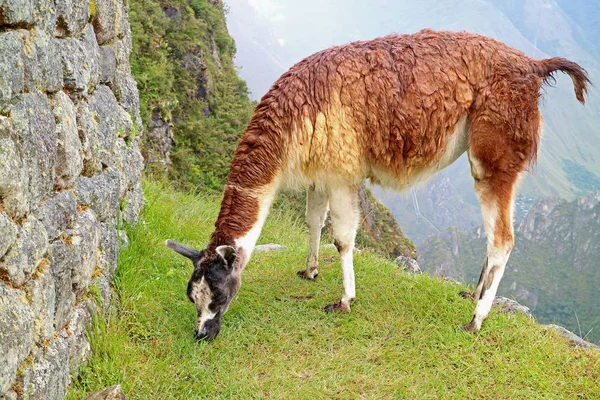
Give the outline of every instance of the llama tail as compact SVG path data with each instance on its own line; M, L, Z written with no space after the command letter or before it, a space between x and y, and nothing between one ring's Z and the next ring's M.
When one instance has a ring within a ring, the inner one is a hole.
M573 82L577 100L583 104L585 104L585 99L584 95L587 93L588 85L592 85L587 72L583 68L576 63L560 57L551 58L542 60L532 60L530 64L532 72L542 78L543 78L545 84L552 84L555 80L553 74L556 71L561 71L568 74L571 78Z

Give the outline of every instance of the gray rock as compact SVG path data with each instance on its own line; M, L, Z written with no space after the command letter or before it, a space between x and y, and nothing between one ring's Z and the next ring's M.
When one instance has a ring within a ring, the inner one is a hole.
M73 228L77 211L77 207L74 194L69 191L62 191L48 198L38 210L36 210L35 216L42 221L49 239L54 240L69 228Z
M556 332L574 345L580 347L597 351L600 351L600 346L594 344L586 341L580 337L571 332L565 328L561 326L553 324L548 324L550 325L545 325Z
M42 30L48 35L52 36L56 23L56 17L55 0L28 0L33 1L34 5L34 14L35 28L38 28Z
M91 348L87 339L87 333L92 321L91 313L90 310L94 310L92 303L88 301L89 302L83 302L76 306L69 322L69 332L68 339L69 347L70 365L71 371L76 371L83 362L87 361L91 353Z
M0 9L3 11L0 14L0 25L2 26L6 25L11 26L31 27L34 23L34 2L30 1L10 0L0 0Z
M56 0L56 12L57 22L54 30L54 34L56 37L75 36L84 28L90 16L90 0Z
M70 37L59 40L59 50L62 62L64 87L73 93L76 97L90 93L97 84L100 76L100 49L97 43L92 27L88 24L83 30L81 35L78 39Z
M115 218L119 208L119 198L120 176L117 170L113 167L108 169L106 173L89 178L85 177L81 177L77 180L76 187L76 191L79 204L91 207L96 213L99 220L103 222L110 218Z
M143 166L143 159L137 145L137 140L133 146L131 137L127 138L128 144L123 139L119 138L115 141L114 162L117 169L120 173L120 186L119 195L122 199L125 195L127 190L132 188L133 184L140 181L141 173Z
M106 45L100 47L101 51L100 66L100 83L112 83L115 81L116 65L116 60L114 48L110 46Z
M112 156L115 150L116 141L117 137L126 138L130 135L132 128L132 123L131 119L124 109L119 106L116 98L110 88L104 85L99 85L91 98L89 102L89 110L91 114L93 122L97 124L97 135L100 146L98 154L103 164L109 166L115 164Z
M130 186L135 183L141 181L141 177L144 166L144 160L139 147L139 138L130 138L130 143L128 147L127 156L127 164L125 170L127 177L129 185Z
M41 29L36 27L31 33L27 31L23 31L22 35L25 43L27 44L23 49L22 59L24 64L24 83L25 91L29 92L40 91L46 91L52 93L58 91L62 86L62 70L56 41L52 36Z
M23 285L27 277L31 275L41 262L48 248L48 239L43 224L31 216L24 224L18 236L13 245L6 254L4 258L4 262L0 265L0 271L4 271L14 286L19 286Z
M10 121L7 117L0 116L0 201L8 214L14 218L21 218L28 210L25 191L26 189L22 183L22 179L28 179L15 142L12 138L14 135L14 130Z
M522 305L515 301L501 296L499 296L494 299L493 305L501 307L503 312L512 313L521 313L526 315L529 319L535 320L535 318L528 307Z
M97 392L90 394L82 400L127 400L127 398L122 390L120 384L115 386L109 387Z
M116 24L117 20L120 20L122 9L119 2L108 0L96 0L96 13L93 20L94 29L98 43L103 44L115 37L116 31Z
M107 312L111 305L112 291L109 280L103 275L99 275L101 276L94 278L92 285L99 289L99 298L95 299L98 303L103 311Z
M22 233L26 235L29 239L32 247L29 252L28 255L33 265L34 269L38 267L42 261L43 261L49 247L48 238L45 228L41 221L33 217L29 217L24 223L22 227Z
M43 82L46 92L51 93L57 92L59 90L63 87L63 74L62 61L60 53L59 40L53 37L51 37L47 48L44 49L40 56L41 60L48 60L43 62Z
M139 101L139 95L136 82L135 80L128 70L124 70L120 68L117 68L115 78L115 83L114 88L116 97L120 103L130 115L135 115L139 113L140 102Z
M127 40L118 40L114 41L113 46L115 50L115 55L117 64L117 68L121 69L122 71L126 71L130 70L130 65L129 60L132 49L131 39Z
M286 247L282 245L270 243L270 244L257 245L254 250L258 252L282 251L286 251Z
M38 46L43 46L44 42L43 38L34 38L30 31L26 30L19 30L19 32L22 36L24 44L23 53L21 57L24 69L24 91L29 92L40 90L41 92L42 66L38 61ZM38 28L36 32L40 32ZM45 39L48 40L47 36Z
M20 179L27 189L30 209L35 207L41 200L45 196L53 190L57 147L57 135L54 117L46 96L42 92L20 94L11 108L11 115L14 125L14 130L20 141L18 148L24 168L24 172Z
M33 363L25 368L23 370L19 377L18 382L21 386L27 399L35 400L62 399L66 395L69 367L69 350L67 340L62 337L58 337L43 348L35 347Z
M397 265L401 266L406 272L414 274L421 274L422 272L416 260L412 259L413 258L402 256L398 256L394 261Z
M6 213L0 211L0 259L4 256L17 237L17 234L19 230L17 225L13 223Z
M83 168L82 175L89 177L101 173L102 169L102 158L106 159L106 152L102 152L102 147L99 138L99 130L97 114L92 115L86 102L82 101L76 105L76 115L79 135L82 142L83 158Z
M111 303L110 283L116 268L121 244L126 246L126 236L117 230L116 222L121 208L123 220L135 223L144 202L140 180L143 161L139 148L142 125L139 110L139 94L128 63L133 44L127 14L128 0L0 0L0 59L0 277L0 399L56 399L65 397L69 376L91 355L87 335L96 305L89 299L91 282L98 287L103 307Z
M75 301L75 296L72 289L72 281L73 257L72 252L67 244L61 240L57 240L50 247L50 268L54 277L56 298L55 305L54 322L55 330L58 331L62 329L70 318L73 305Z
M99 228L95 213L92 209L87 209L78 214L75 227L72 231L68 232L71 235L73 259L72 280L73 290L75 291L77 298L83 298L87 293L89 284L91 280L96 266L97 254L96 254L99 242Z
M127 155L128 151L128 148L125 140L119 137L116 140L113 154L114 164L116 168L120 174L119 197L123 198L128 187L130 183L130 173L127 173L131 170L131 166L128 163Z
M111 280L117 267L119 252L119 237L114 223L100 223L99 264L99 266L104 276L110 280Z
M0 263L0 272L7 276L13 286L19 287L25 283L26 279L26 273L29 274L34 270L33 264L28 255L32 246L31 241L25 233L21 233L6 254L2 263Z
M131 43L132 37L131 33L130 24L128 18L129 1L123 1L123 7L120 13L121 18L120 22L117 27L117 35L118 39L124 40Z
M54 320L56 301L56 296L54 280L51 269L46 265L43 271L39 272L35 278L28 281L25 287L30 296L31 302L31 306L35 316L35 321L34 340L38 343L44 340L49 340L52 336L54 332Z
M58 139L56 173L56 179L55 183L58 188L64 189L72 187L76 179L80 174L83 168L83 157L80 149L82 146L78 132L75 110L73 104L68 96L64 92L60 91L51 97L51 103L55 119Z
M22 56L24 46L22 36L18 31L10 31L8 32L0 32L0 109L4 109L4 105L10 101L12 97L24 90L25 71ZM5 12L4 5L1 3L7 0L0 0L0 8ZM27 9L26 5L23 5L22 9ZM1 24L2 17L0 17L0 26ZM17 3L17 0L10 0ZM3 16L6 18L6 12Z
M0 282L0 354L3 354L0 358L0 393L6 392L10 387L16 375L17 368L23 362L30 352L33 345L34 319L34 315L29 305L24 292L19 290L13 289Z
M132 189L127 192L124 201L124 207L121 213L122 220L126 222L133 225L137 222L139 215L144 205L144 199L142 186L140 181L138 181L133 185Z
M463 283L462 283L450 277L443 277L445 282L446 282L452 285L457 286L461 286L465 284Z

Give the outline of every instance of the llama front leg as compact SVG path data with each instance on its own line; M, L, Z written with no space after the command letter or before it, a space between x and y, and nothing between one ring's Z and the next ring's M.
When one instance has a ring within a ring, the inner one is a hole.
M356 233L359 222L358 193L356 187L344 187L334 189L330 191L330 196L331 220L333 231L334 243L340 255L343 280L343 293L341 301L338 303L326 305L325 310L329 312L333 311L350 312L350 303L355 299L355 281L353 265L353 252Z
M514 244L514 240L512 220L514 192L514 181L503 179L495 179L495 186L493 181L481 182L476 182L476 190L480 199L485 231L487 236L487 257L477 286L473 295L476 305L474 316L471 322L463 326L464 330L471 332L479 331L483 322L487 317L492 306L500 282L503 276L508 259ZM507 186L502 187L502 183Z
M307 258L306 269L296 272L301 278L310 279L316 278L318 274L318 258L321 233L328 211L328 197L326 192L317 190L312 186L307 191L306 219L309 232L309 249Z

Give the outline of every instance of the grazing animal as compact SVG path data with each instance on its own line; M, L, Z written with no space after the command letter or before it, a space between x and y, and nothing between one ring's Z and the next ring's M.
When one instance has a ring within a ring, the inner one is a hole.
M562 58L532 60L521 52L490 38L464 32L439 32L427 29L411 35L396 35L329 48L299 62L277 80L260 102L234 154L215 230L205 250L200 251L167 240L167 246L194 261L194 269L186 293L197 309L196 338L213 339L219 332L221 319L241 284L240 276L251 255L276 192L283 187L307 188L307 219L310 241L306 268L298 273L302 278L313 279L317 276L320 233L329 210L334 239L341 258L343 289L341 301L327 305L326 310L348 312L355 297L353 249L359 219L357 192L360 182L367 178L380 185L402 190L446 167L467 152L482 212L488 243L484 266L473 296L477 303L472 321L462 327L469 332L478 331L489 312L514 242L512 219L516 184L520 173L535 162L540 139L541 116L538 107L541 85L551 79L554 71L566 72L572 79L577 99L583 104L589 80L585 70L575 63Z

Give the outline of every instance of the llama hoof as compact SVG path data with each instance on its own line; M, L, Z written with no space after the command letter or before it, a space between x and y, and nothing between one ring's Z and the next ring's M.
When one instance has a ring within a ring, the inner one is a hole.
M312 277L310 275L306 270L301 270L297 272L297 274L300 278L310 280L317 278L318 274L318 272L316 271L312 272L314 273Z
M473 322L470 322L470 323L463 325L460 327L463 331L471 333L477 333L479 330Z
M464 299L468 299L473 300L474 298L474 293L472 292L462 291L458 294Z
M350 312L350 307L348 304L342 303L341 301L337 303L328 304L324 309L327 313L333 312L343 312L345 313Z

